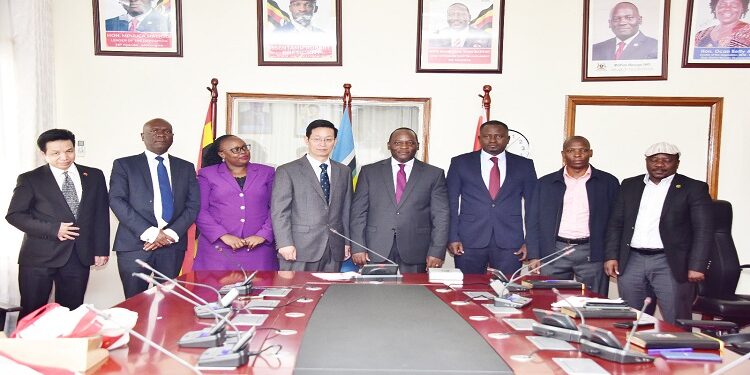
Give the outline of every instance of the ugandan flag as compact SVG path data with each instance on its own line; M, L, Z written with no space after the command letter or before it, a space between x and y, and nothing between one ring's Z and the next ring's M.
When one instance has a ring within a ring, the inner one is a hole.
M489 32L492 27L494 10L493 12L493 5L490 5L489 7L481 11L475 19L470 22L470 27L471 27L477 30Z
M277 29L283 26L291 21L288 13L284 12L274 0L266 0L266 9L267 21Z
M215 140L215 125L213 122L213 115L215 103L210 101L208 109L202 130L199 152L196 164L196 169L199 170L202 166L203 156L206 150ZM187 235L187 250L182 265L180 274L186 274L192 272L193 265L195 256L197 252L197 231L194 223L188 230Z

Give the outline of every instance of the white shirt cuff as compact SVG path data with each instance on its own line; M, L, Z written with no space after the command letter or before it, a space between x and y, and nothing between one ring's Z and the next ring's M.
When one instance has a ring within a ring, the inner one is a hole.
M171 229L164 229L164 233L170 237L176 242L180 241L179 240L179 236Z
M139 238L145 242L153 243L156 239L159 233L159 228L155 227L151 227L144 231L143 234Z

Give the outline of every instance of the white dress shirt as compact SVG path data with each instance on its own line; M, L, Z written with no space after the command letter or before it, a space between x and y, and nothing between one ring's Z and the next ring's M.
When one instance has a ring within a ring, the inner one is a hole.
M67 172L73 183L80 204L82 198L82 187L81 178L78 172L77 166L73 163L68 169ZM53 166L49 165L52 173L55 179L58 186L62 192L62 187L65 178L64 175L65 170L60 169Z
M330 184L332 185L333 182L331 168L331 163L330 159L326 159L324 162L318 161L320 160L315 159L308 154L306 154L307 160L311 164L319 183L320 181L320 174L322 170L320 167L321 164L327 164L327 172Z
M639 209L630 246L636 248L663 248L664 246L660 235L659 224L662 211L665 199L674 176L674 174L661 180L659 184L654 184L650 179L647 173L644 178L645 188L640 202Z
M167 171L170 182L170 186L173 186L171 179L171 172L168 152L158 155L150 151L146 150L145 153L147 160L153 188L153 202L154 214L156 218L158 226L149 228L140 236L141 240L148 242L154 242L159 234L159 230L163 228L168 224L162 217L162 206L161 193L159 188L159 184L157 168L159 163L155 158L158 156L164 157L163 163ZM172 229L165 229L164 231L168 236L172 237L175 242L179 240L179 236Z
M493 166L493 162L489 159L492 157L498 157L498 165L500 172L500 185L502 188L506 175L507 168L506 165L506 152L504 151L497 155L492 155L482 150L480 153L482 178L486 187L489 189L490 172Z
M391 158L392 172L393 179L394 185L394 193L397 186L397 176L400 169L400 162L393 158ZM406 176L406 181L408 182L414 163L414 157L412 159L406 162L404 168Z

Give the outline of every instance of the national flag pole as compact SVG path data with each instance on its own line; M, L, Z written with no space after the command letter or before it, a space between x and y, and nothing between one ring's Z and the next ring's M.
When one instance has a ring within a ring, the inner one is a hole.
M341 121L338 130L337 141L331 155L331 159L344 164L350 167L353 185L356 189L357 175L357 167L355 151L355 146L352 123L351 106L352 97L350 92L351 84L345 82L344 86L343 105L343 112ZM356 271L358 267L349 259L342 263L340 272Z
M490 111L491 101L490 92L493 88L489 85L484 85L483 87L484 95L479 95L482 99L482 109L478 118L474 140L474 146L473 151L477 151L481 149L481 146L479 142L480 128L482 124L490 119Z
M218 97L218 79L214 78L211 81L211 87L205 87L211 94L211 98L202 130L201 135L199 151L195 169L198 170L202 167L203 154L206 148L213 143L216 138L217 103ZM181 274L186 274L192 272L193 263L197 250L197 243L196 239L198 234L194 223L188 230L187 235L187 248L181 269Z

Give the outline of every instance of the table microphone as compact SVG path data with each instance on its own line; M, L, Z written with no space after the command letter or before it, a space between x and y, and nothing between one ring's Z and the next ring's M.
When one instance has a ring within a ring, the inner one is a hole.
M623 350L628 351L631 344L631 341L634 334L643 315L646 308L652 301L653 300L649 297L645 297L643 305L631 330L627 338L626 344Z
M361 268L360 273L363 276L376 276L380 277L385 276L399 275L399 268L398 264L363 245L338 232L333 228L329 227L329 230L340 237L353 243L370 253L376 255L390 264L377 263L379 264L366 264Z
M85 305L87 308L98 316L113 323L117 326L129 332L129 334L173 359L194 373L201 375L202 373L198 369L181 358L160 345L145 337L132 329L121 325L115 320L113 320L109 314L97 309L91 305Z
M490 286L497 292L502 287L497 284L505 284L508 291L512 292L523 291L527 291L527 288L518 284L510 284L508 279L504 273L500 270L488 267L488 271L493 275L495 279L490 282ZM564 248L547 255L538 260L541 262L545 260L550 257L557 255L570 249L576 245L570 245ZM511 278L515 275L526 266L522 264L522 267L515 271Z
M222 345L226 339L226 334L224 328L225 325L229 325L239 337L240 331L234 324L229 321L230 314L222 316L210 309L208 311L212 314L216 322L216 324L210 328L198 331L191 331L184 334L177 343L182 347L199 347L204 348ZM162 284L153 278L142 273L133 273L132 275L149 283L155 284L160 291L166 292L172 294L194 306L204 307L194 301L169 287Z
M537 317L541 324L532 323L532 331L542 336L555 338L571 342L580 342L582 337L582 333L578 328L573 320L568 316L562 313L543 310L536 309L532 310ZM564 297L562 296L557 288L552 288L552 291L574 309L578 312L578 309ZM585 326L585 321L582 314L579 312L579 316L581 316L581 324Z
M198 365L206 367L238 367L248 363L250 354L246 349L250 341L256 332L256 327L252 326L246 333L242 335L234 345L230 346L226 345L219 347L210 348L204 351L200 356L198 360Z
M493 286L493 290L499 295L494 300L494 305L498 307L511 307L518 308L526 306L531 302L531 298L519 296L520 295L510 294L507 299L505 297L507 290L507 285L516 282L527 275L518 275L519 272L527 266L522 265L511 277L507 284L503 284L501 288L495 289ZM573 244L550 255L561 253L556 257L528 271L530 273L534 272L570 254L576 250Z
M569 306L577 313L581 320L581 325L585 325L585 319L584 315L581 310L568 300L568 297L564 297L559 291L557 288L551 288L552 292L564 302Z
M175 281L175 279L168 277L164 274L152 267L147 263L139 259L136 259L135 262L142 267L148 270L161 277L176 287L182 290L189 295L194 298L198 301L205 305L209 304L208 302L191 291L181 285ZM146 280L140 276L136 276L144 280ZM135 272L133 274L135 277ZM150 276L149 279L154 280L150 278Z
M212 302L205 305L200 305L200 307L194 307L195 314L198 318L207 319L213 318L213 315L207 310L212 310L216 313L222 315L228 315L231 311L231 304L239 295L239 291L235 288L231 289L231 291L224 296L221 295L217 289L207 284L197 283L173 279L163 278L159 276L153 276L153 279L165 281L173 281L180 284L190 285L202 287L209 289L215 292L217 296L217 302Z
M245 271L243 266L239 262L237 265L243 273L244 279L239 282L222 286L219 290L219 294L225 294L229 293L233 289L237 289L240 295L248 295L252 293L252 281L258 272L257 270L249 275Z

